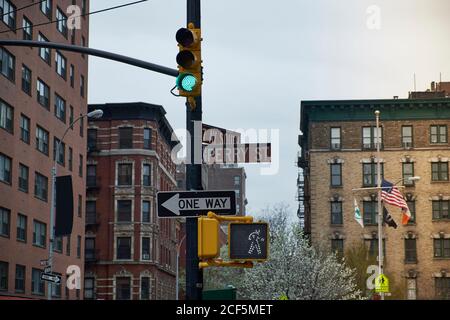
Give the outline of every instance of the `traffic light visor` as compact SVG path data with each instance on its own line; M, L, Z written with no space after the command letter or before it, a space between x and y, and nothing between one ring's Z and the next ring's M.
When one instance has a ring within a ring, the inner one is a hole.
M187 73L183 74L181 74L177 77L176 84L178 88L188 92L190 92L194 90L197 84L197 79L194 75Z
M194 42L195 41L194 34L192 31L186 28L181 28L177 31L176 35L176 39L179 44L185 47L187 47L191 46Z

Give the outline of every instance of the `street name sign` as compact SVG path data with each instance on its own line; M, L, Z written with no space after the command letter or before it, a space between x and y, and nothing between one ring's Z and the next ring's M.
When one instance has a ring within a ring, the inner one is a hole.
M57 284L61 282L61 276L55 274L49 273L42 273L41 276L41 280L52 282Z
M51 272L51 267L50 266L46 266L44 270L44 274L50 274Z
M210 211L222 215L236 215L236 194L234 190L230 191L183 191L157 192L157 214L159 218L197 217L195 216L205 215Z
M229 258L232 260L258 260L262 261L267 259L268 255L268 223L230 223L228 232L229 254Z

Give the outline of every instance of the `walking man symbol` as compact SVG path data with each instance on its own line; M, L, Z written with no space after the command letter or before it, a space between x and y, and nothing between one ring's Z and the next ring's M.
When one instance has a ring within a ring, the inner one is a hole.
M260 244L260 240L262 243L264 240L265 239L261 237L260 234L261 231L259 229L249 234L248 240L251 241L250 246L248 253L248 254L252 254L256 249L257 254L261 254L262 253Z

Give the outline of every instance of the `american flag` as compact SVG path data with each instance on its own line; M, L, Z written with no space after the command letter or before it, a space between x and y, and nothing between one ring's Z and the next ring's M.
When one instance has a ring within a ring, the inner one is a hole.
M394 206L401 207L403 215L402 218L402 223L407 224L411 216L408 206L402 194L394 184L383 179L381 186L381 197L383 201Z

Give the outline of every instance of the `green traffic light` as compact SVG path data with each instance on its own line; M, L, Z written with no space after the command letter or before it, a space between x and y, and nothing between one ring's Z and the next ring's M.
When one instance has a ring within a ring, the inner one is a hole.
M197 80L195 76L191 74L187 73L188 74L181 74L177 77L176 84L178 88L188 92L190 92L194 90L197 84Z

